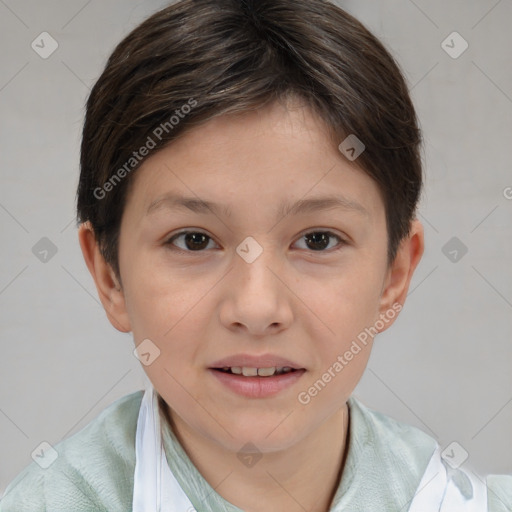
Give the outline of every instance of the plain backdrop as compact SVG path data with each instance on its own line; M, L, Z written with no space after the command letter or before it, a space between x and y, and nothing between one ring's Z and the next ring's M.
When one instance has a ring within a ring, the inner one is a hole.
M482 473L512 473L512 170L512 30L512 2L508 0L356 0L337 2L373 30L397 58L411 86L425 138L424 158L427 181L419 212L425 228L426 251L414 277L406 305L395 325L377 338L368 368L354 394L367 405L424 430L445 447L456 441L455 449L469 453L463 466ZM80 251L74 219L80 140L85 100L115 44L145 18L168 3L155 0L0 0L0 315L0 492L31 460L31 453L44 440L53 445L84 427L111 403L145 385L142 366L134 356L132 335L118 333L107 320ZM59 44L55 52L44 60L30 45L45 31ZM41 246L49 251L41 262Z

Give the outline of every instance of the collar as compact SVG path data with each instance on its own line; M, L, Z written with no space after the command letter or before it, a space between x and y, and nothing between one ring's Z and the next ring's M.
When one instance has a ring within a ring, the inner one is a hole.
M346 458L340 481L331 505L331 512L346 510L357 511L384 510L386 505L392 509L404 507L411 501L437 444L435 440L415 427L403 424L368 408L353 396L348 400L349 422ZM170 426L165 404L160 396L160 412L162 419L162 436L165 453L170 469L196 510L204 510L206 501L211 512L244 512L218 494L203 477L191 461ZM382 478L387 474L391 478Z

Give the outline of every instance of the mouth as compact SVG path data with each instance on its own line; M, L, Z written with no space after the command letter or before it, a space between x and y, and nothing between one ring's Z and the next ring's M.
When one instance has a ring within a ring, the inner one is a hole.
M246 398L269 398L295 386L307 370L299 364L290 359L272 353L258 354L241 353L232 355L213 362L208 368L216 383L221 384L221 388Z
M278 395L286 390L293 389L306 371L305 369L296 369L288 367L279 367L224 367L210 369L212 375L219 384L230 392L245 398L256 399L261 399L270 398ZM241 373L234 373L240 371L241 369ZM280 372L276 372L279 368Z
M221 368L212 368L213 370L218 371L229 374L245 377L270 377L277 376L294 372L298 371L298 369L287 366L281 367L259 367L261 368L253 367L244 367L236 366L230 367L226 366Z

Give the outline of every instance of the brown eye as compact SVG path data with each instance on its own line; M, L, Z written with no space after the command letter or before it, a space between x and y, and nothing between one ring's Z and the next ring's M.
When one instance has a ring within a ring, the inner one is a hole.
M166 243L166 245L171 245L175 246L179 249L190 252L199 252L207 248L209 241L213 241L210 237L204 233L200 232L189 231L185 231L175 235L169 239ZM183 245L179 246L174 244L174 240L183 239Z
M343 245L344 241L337 235L333 233L329 232L318 231L314 231L306 234L301 237L306 243L306 249L318 252L327 252L326 249L332 247L329 247L332 239L336 239L339 243L334 245Z

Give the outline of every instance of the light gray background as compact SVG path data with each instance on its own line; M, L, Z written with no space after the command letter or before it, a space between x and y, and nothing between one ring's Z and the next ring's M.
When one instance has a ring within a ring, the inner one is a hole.
M367 371L355 394L369 406L425 430L444 447L455 441L470 454L464 465L481 473L512 473L512 269L512 199L512 148L512 0L471 0L355 0L338 2L372 29L395 54L408 78L424 131L427 183L420 210L426 233L426 252L414 278L406 306L396 324L377 339ZM101 0L0 0L0 174L0 344L0 492L31 460L31 452L44 440L53 445L84 427L114 400L143 387L143 370L133 353L132 335L118 333L107 320L80 251L74 219L81 128L85 99L115 44L146 17L168 3L163 1ZM57 51L44 60L31 48L31 42L45 30L59 42ZM440 43L455 30L470 44L468 50L455 60L444 51ZM57 246L58 252L44 264L32 252L32 247L44 236ZM455 235L469 250L458 262L451 262L441 249Z

